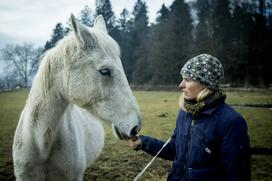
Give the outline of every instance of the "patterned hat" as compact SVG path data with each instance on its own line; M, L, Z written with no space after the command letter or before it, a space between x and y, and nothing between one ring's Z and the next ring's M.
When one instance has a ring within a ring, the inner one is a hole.
M218 89L219 85L222 81L224 77L224 70L222 65L220 61L216 58L208 54L201 54L191 59L185 64L181 70L180 74L183 75L190 77L193 80L197 80L202 84L207 86L208 88L213 89Z

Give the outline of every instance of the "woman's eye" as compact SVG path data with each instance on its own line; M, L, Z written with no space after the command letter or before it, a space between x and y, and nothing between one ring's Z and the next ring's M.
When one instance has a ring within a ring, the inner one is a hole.
M106 76L111 76L111 72L110 69L106 68L102 68L104 69L100 69L99 71L101 75Z
M189 78L183 78L183 80L185 80L187 82L189 82L193 80Z

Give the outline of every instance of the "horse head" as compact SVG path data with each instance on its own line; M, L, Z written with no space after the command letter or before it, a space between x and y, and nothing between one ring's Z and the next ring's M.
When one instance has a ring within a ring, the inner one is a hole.
M123 69L120 57L120 52L118 44L110 37L107 31L105 22L102 16L98 16L95 20L93 28L89 28L79 23L73 15L71 15L71 19L73 34L71 35L73 40L76 45L74 49L67 52L69 55L64 64L64 95L68 101L77 105L83 108L101 120L111 125L112 125L114 131L121 140L135 136L139 131L141 127L141 121L139 108L136 100L130 88ZM77 53L72 53L74 50Z

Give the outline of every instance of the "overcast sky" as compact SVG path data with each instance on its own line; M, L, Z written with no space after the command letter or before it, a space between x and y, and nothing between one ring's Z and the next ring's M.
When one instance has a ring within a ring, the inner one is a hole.
M80 11L87 5L95 12L95 0L0 0L0 49L7 43L12 43L21 44L25 42L29 42L33 43L37 46L43 46L46 41L50 39L53 29L58 22L60 22L66 25L66 23L72 13L79 18ZM146 2L148 9L148 14L151 22L154 22L157 15L157 11L160 9L162 4L165 3L166 6L170 6L174 0L142 0ZM131 13L135 4L136 0L111 0L113 11L118 18L121 12L125 8Z

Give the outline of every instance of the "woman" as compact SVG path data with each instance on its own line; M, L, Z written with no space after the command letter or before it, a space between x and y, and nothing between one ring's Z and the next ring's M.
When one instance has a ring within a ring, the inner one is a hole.
M220 61L216 58L207 54L201 54L189 60L182 69L181 74L183 79L179 86L183 93L180 103L181 108L178 115L175 129L170 142L166 146L158 156L164 159L173 160L172 168L170 169L167 180L200 180L215 181L231 180L235 181L242 180L250 180L250 148L246 122L241 115L224 102L226 97L224 91L219 89L219 85L223 79L224 75L223 67ZM128 141L129 146L137 150L142 150L152 155L156 155L164 143L158 139L142 135Z

